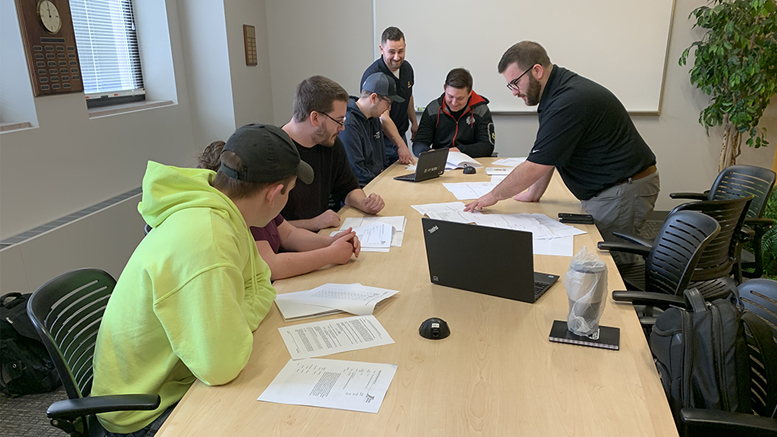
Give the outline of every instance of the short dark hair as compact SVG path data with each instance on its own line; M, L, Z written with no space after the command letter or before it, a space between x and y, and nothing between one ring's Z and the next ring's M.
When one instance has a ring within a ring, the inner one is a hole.
M450 71L446 77L445 82L445 86L448 86L459 89L466 89L468 92L472 90L473 83L473 79L469 71L463 68L455 68Z
M498 73L502 74L511 64L516 63L520 69L527 69L533 67L536 63L546 68L552 64L545 49L538 43L530 41L522 41L515 44L505 51L500 60L498 66Z
M225 145L225 141L215 141L210 143L198 157L198 168L209 169L217 172L216 176L212 184L213 187L223 192L232 199L239 199L251 196L256 193L269 186L281 183L284 187L281 193L285 193L293 178L293 175L282 180L270 183L245 181L232 178L219 171L222 161L229 167L243 172L244 168L242 161L237 155L230 151L222 151Z
M304 80L297 86L293 107L293 121L300 122L307 120L310 113L314 111L322 113L327 113L332 111L335 101L342 101L347 103L349 100L349 95L345 89L332 80L322 76L317 75Z
M389 40L393 41L397 41L404 40L404 34L399 28L392 26L386 28L383 32L381 36L381 44L385 44Z

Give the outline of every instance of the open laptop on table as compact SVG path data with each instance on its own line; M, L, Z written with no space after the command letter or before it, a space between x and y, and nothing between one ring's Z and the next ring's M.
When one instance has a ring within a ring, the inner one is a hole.
M449 148L443 148L441 149L435 149L421 153L417 160L416 171L410 174L394 177L395 180L399 180L415 182L419 182L441 176L445 170Z
M436 284L525 302L534 303L557 281L559 276L534 272L533 265L532 234L528 232L503 229L422 218L422 224L431 281Z

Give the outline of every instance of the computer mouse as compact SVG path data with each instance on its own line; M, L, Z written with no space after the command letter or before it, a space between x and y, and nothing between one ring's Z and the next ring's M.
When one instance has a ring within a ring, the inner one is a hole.
M433 340L444 339L450 335L450 330L447 323L443 320L439 318L432 317L424 321L419 328L419 333L422 337Z
M476 174L476 168L472 166L464 166L463 170L463 174Z

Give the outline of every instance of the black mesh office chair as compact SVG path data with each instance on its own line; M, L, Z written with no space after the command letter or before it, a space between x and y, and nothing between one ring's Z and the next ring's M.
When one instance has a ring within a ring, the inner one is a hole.
M702 252L695 268L692 273L691 281L687 288L697 288L704 298L710 300L726 296L736 292L736 282L729 276L738 259L739 237L748 207L754 196L749 196L723 200L692 202L680 205L671 211L669 215L682 211L695 211L703 213L717 220L721 227L720 231L709 243ZM637 290L645 290L645 263L638 263L621 269L621 274L630 289ZM646 241L633 236L617 233L615 235L633 243L642 244ZM600 243L599 248L607 247L606 243Z
M28 302L28 314L55 364L69 399L52 404L47 411L51 424L72 436L104 436L105 432L94 414L107 412L133 410L152 410L158 408L160 401L159 395L136 394L90 397L93 376L92 362L97 334L107 302L117 282L108 273L97 269L80 269L62 275L46 283L33 293Z
M745 234L752 243L753 250L752 261L741 261L742 274L747 277L760 277L763 273L761 240L763 236L773 224L774 220L762 218L763 212L776 178L775 172L765 168L743 165L735 165L726 168L718 176L709 191L705 193L673 193L669 196L674 199L722 200L753 195L754 199L750 203L744 225L749 231Z

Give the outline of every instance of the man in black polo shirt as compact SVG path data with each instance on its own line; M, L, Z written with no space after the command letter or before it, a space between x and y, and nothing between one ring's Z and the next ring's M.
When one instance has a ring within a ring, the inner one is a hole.
M367 77L376 72L382 72L394 78L398 95L405 100L401 102L394 102L389 110L380 117L384 134L384 143L389 165L398 160L403 164L410 164L415 162L406 142L405 134L409 126L411 131L411 139L413 139L418 129L418 124L413 102L412 89L414 82L414 74L410 63L404 60L406 47L404 35L400 29L392 26L385 29L382 34L379 48L382 56L366 69L361 79L360 85L366 81Z
M526 161L517 167L492 191L466 206L466 212L487 207L512 196L518 201L538 202L545 191L556 167L569 190L582 202L587 212L592 215L604 239L612 242L614 231L636 234L653 208L660 188L655 156L638 132L620 101L607 89L567 69L552 64L543 47L534 42L524 41L514 45L504 53L498 67L514 96L522 98L527 106L538 105L539 130L533 147ZM618 262L631 262L633 257L624 257L613 254Z
M297 86L292 119L281 128L290 136L296 146L301 159L314 169L315 178L311 184L306 185L297 191L290 191L287 203L282 212L283 217L297 227L315 231L325 228L340 226L340 217L328 207L330 196L336 202L344 201L345 205L351 206L369 214L376 214L385 207L383 199L376 193L368 195L360 188L359 183L350 166L343 143L338 136L344 125L349 95L339 84L323 76L313 76L304 80Z

